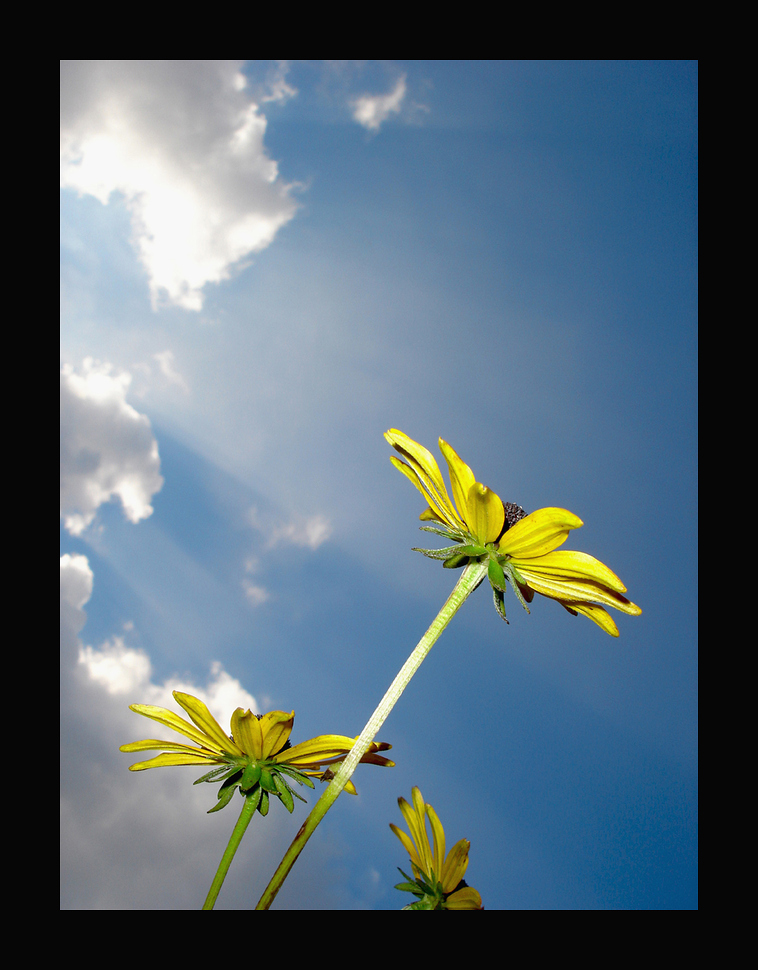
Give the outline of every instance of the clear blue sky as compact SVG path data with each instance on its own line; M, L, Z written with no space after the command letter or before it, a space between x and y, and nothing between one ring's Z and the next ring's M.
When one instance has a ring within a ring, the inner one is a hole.
M449 441L485 485L527 509L565 506L586 523L565 544L598 557L620 575L643 616L616 615L620 639L536 596L530 616L506 593L509 626L497 618L487 586L477 590L442 637L378 737L393 744L394 769L359 768L356 798L342 796L297 864L276 904L278 908L397 909L406 901L392 887L409 862L388 823L402 823L396 800L418 785L454 840L471 840L468 878L489 909L688 909L697 907L697 62L432 62L68 61L61 73L61 461L62 907L68 909L199 909L238 812L237 802L208 817L215 793L187 767L130 774L118 744L156 735L151 722L127 710L134 701L170 706L177 687L204 698L224 726L235 706L296 710L293 742L324 733L357 734L458 577L410 550L432 538L417 531L422 498L391 465L383 431L398 427L436 453L439 435ZM252 908L308 809L299 803L292 818L278 805L250 828L216 908Z

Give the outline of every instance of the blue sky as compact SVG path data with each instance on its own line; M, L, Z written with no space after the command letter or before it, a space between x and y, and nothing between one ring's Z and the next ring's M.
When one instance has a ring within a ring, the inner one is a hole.
M406 901L392 888L408 860L388 824L401 822L396 800L418 785L444 823L449 841L471 840L468 879L489 909L688 909L697 907L697 603L696 598L697 66L695 62L432 62L68 61L61 66L61 519L62 907L68 909L198 909L239 811L235 804L210 817L213 789L191 786L196 773L179 767L132 774L118 744L156 734L128 705L137 701L176 708L172 689L201 696L224 725L235 707L296 710L293 742L324 733L357 734L458 577L415 553L422 498L391 465L383 431L398 427L438 455L437 437L449 441L482 482L526 509L565 506L585 522L566 544L600 558L621 576L642 617L617 616L619 639L538 596L529 615L506 593L507 626L482 586L453 620L381 731L398 766L356 772L357 797L342 796L309 844L277 900L276 908L397 909ZM251 909L308 810L299 803L292 818L278 805L249 829L216 908Z

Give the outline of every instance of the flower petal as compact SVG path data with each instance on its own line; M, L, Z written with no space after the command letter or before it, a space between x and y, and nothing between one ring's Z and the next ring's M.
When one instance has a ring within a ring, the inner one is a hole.
M225 753L235 756L239 756L243 754L242 750L228 737L203 702L194 696L174 690L173 695L179 705L183 707L193 721L205 734L207 739L211 739Z
M195 754L177 752L175 753L165 753L143 762L136 763L129 766L129 771L137 771L155 767L168 766L193 765L218 764L218 759L210 757L201 753Z
M357 739L338 735L322 735L310 740L302 742L276 755L273 760L283 763L287 763L296 766L321 764L331 760L344 758L352 749ZM384 742L371 742L371 746L361 760L361 762L380 764L391 763L374 752L391 749L391 745Z
M385 435L386 440L406 459L408 465L391 455L391 462L410 479L424 496L432 509L436 511L438 520L457 529L464 529L464 524L457 514L450 500L440 471L435 459L428 450L396 429L390 429Z
M231 716L231 732L236 742L246 755L254 760L260 760L262 756L262 735L260 721L254 713L249 710L245 712L243 708L237 708Z
M290 736L294 722L295 711L288 713L281 711L274 711L266 714L259 721L262 735L262 757L267 758L280 751Z
M543 572L528 561L515 560L515 564L521 576L536 593L559 600L572 603L572 607L576 609L575 603L598 603L615 608L629 615L640 615L642 611L638 606L613 590L608 589L600 583L568 578L561 575L555 576L547 570Z
M626 588L620 579L611 569L591 555L571 550L559 550L531 560L523 565L529 570L557 579L563 578L594 582L620 593L626 592ZM514 561L519 569L518 557L514 557Z
M594 604L573 602L567 603L561 601L561 605L571 613L575 615L579 613L586 616L594 622L610 635L616 637L620 636L619 630L610 614L601 606Z
M152 705L133 704L128 707L135 712L150 718L208 748L221 752L225 750L205 733L200 731L180 716L170 710Z
M462 839L454 845L444 862L442 873L442 880L443 890L447 893L452 892L457 886L463 877L468 866L470 845L468 840Z
M433 859L432 863L435 876L435 881L443 881L442 877L445 860L445 852L446 846L444 829L436 813L431 805L425 804L425 811L431 825L432 833ZM453 889L457 885L456 881L449 889Z
M421 861L418 855L415 845L407 834L394 824L390 822L390 827L395 834L399 838L410 858L411 862L419 866Z
M175 742L164 741L156 739L148 739L121 745L119 750L126 753L149 750L180 751L217 760L221 760L218 753L206 747L200 749Z
M466 522L467 498L470 489L475 482L475 477L470 467L461 459L450 445L440 437L438 441L441 451L447 462L450 478L453 497L456 507Z
M577 516L565 509L549 507L537 510L524 517L505 532L499 544L499 552L517 559L538 557L553 551L566 540L570 530L582 526L583 522Z
M483 909L481 897L478 891L473 888L468 886L451 894L446 900L445 905L447 910L479 910Z
M466 502L466 519L472 534L482 543L494 542L501 534L505 520L505 510L501 500L497 494L482 484L475 482L469 490Z

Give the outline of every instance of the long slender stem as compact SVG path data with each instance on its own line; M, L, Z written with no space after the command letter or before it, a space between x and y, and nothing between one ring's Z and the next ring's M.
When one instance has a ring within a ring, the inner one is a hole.
M258 799L251 795L245 796L243 807L219 866L202 909L207 910L212 910L227 873L244 834L255 812L260 800L260 792Z
M480 563L471 563L465 569L458 582L440 611L393 681L333 779L314 807L293 841L258 903L255 909L264 910L269 908L300 853L315 829L334 803L404 690L442 632L468 596L480 584L487 572L487 566Z

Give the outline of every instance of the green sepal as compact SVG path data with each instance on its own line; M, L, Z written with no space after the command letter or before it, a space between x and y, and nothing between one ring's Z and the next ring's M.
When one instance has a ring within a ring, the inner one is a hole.
M441 900L434 896L424 895L423 897L415 902L404 907L402 907L402 911L408 911L412 910L419 911L434 911L440 908L440 904Z
M488 578L493 588L499 590L501 593L506 591L506 581L504 572L502 566L494 559L490 557L488 564Z
M315 785L311 778L304 774L300 771L287 765L281 764L277 766L278 771L287 775L295 780L298 784L302 785L304 784L310 788L315 790ZM292 792L298 797L296 792Z
M218 804L206 812L209 814L219 811L225 807L231 800L235 791L238 786L238 782L234 782L230 784L227 780L219 789L217 794Z
M292 791L286 783L276 771L272 776L281 801L289 812L292 813L294 809L294 803Z
M258 810L261 815L265 817L268 813L269 807L269 797L268 793L260 787L261 794L260 803L258 806Z
M509 623L506 614L504 604L504 597L502 592L493 586L492 588L495 608L502 619L507 623Z
M405 883L400 883L395 885L394 888L401 891L405 891L413 893L417 895L419 894L419 886L414 882L407 882Z
M249 764L243 769L240 783L240 787L243 792L247 792L254 788L259 782L262 771L261 767L258 763Z
M261 788L258 785L255 789L248 793L245 793L245 797L252 806L252 811L255 812L259 808L259 804L263 793Z
M413 546L412 551L417 551L431 559L446 559L459 551L461 546L457 545L436 550L434 549L425 549Z
M458 542L464 541L464 534L458 531L454 531L450 529L424 526L418 528L422 531L426 531Z
M210 783L223 781L239 771L239 766L226 764L216 768L195 780L192 785L196 785L205 782Z
M277 790L272 773L268 768L262 768L260 775L260 786L266 791L273 794L277 794Z
M469 557L466 555L457 554L451 556L443 562L444 568L460 568L468 562Z
M457 552L468 557L477 558L484 556L488 554L488 550L481 545L473 544L465 544L457 547Z
M522 591L522 586L527 591L532 592L532 596L527 597L530 603L534 592L530 591L523 579L509 560L503 563L504 573L510 581L517 598L527 613L530 613L526 597Z

